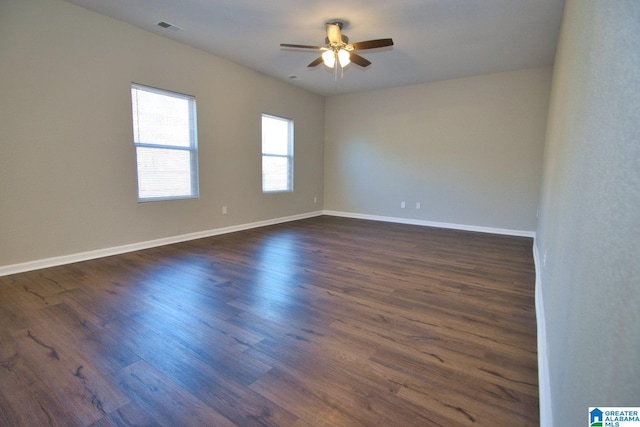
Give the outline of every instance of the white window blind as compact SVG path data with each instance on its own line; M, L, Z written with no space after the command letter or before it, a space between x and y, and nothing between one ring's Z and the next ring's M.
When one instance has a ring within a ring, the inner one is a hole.
M262 116L262 188L263 192L289 192L293 191L293 120L264 114Z
M188 198L198 198L197 140L196 131L196 110L195 97L140 85L131 84L134 144L136 152L138 191L138 201L145 201Z

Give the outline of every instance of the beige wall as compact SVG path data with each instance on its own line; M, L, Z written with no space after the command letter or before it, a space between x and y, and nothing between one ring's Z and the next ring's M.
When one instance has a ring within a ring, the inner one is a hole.
M0 94L0 266L62 256L328 209L336 211L525 231L534 231L551 69L535 69L325 98L275 80L222 59L59 0L9 0L0 2ZM130 94L131 81L197 96L201 198L194 200L136 203L135 157L132 141ZM262 112L290 117L295 120L295 193L263 195L260 190L260 116ZM221 215L221 206L228 205L229 215ZM407 209L398 207L406 200Z
M0 266L145 241L320 210L323 191L323 164L324 98L264 76L211 55L58 0L2 0L0 10ZM193 95L197 101L200 181L200 200L137 203L130 98L131 81ZM295 119L295 192L291 194L263 195L261 191L260 127L262 111ZM229 215L221 215L221 206L228 205Z
M332 96L327 99L325 137L325 209L343 212L523 231L535 230L545 130L552 69L543 68L495 74L354 94ZM406 201L406 208L401 210L400 201ZM422 205L419 210L415 208L416 201Z
M549 392L552 420L541 425L558 427L583 425L589 406L638 406L640 394L640 3L636 0L567 0L555 63L544 160L544 173L536 246L540 261L539 278L544 311L539 319L546 327L546 340L541 358L548 357L550 390L541 389L542 394Z

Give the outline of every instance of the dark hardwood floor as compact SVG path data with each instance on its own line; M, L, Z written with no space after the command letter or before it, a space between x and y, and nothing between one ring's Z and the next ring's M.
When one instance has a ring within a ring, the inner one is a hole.
M0 426L126 426L135 425L202 426L535 426L539 424L532 240L528 239L323 216L59 267L0 277Z

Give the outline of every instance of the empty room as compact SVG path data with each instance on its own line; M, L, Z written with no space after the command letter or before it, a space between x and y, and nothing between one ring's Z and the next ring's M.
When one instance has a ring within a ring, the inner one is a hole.
M139 0L0 0L0 426L529 426L640 425L640 3L634 0L334 1Z

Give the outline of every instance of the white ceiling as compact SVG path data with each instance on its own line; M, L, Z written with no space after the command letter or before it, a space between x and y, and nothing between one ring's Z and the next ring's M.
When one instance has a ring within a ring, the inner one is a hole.
M265 74L323 95L362 91L498 72L553 65L564 0L276 0L65 0L72 3L209 52ZM309 70L306 65L319 56L316 52L281 49L279 43L324 45L325 23L338 19L346 22L343 32L353 42L382 38L393 38L393 48L359 51L361 55L371 61L372 65L365 69L352 64L345 69L343 78L335 78L334 73L322 65ZM156 26L160 20L179 26L181 31L175 32Z

